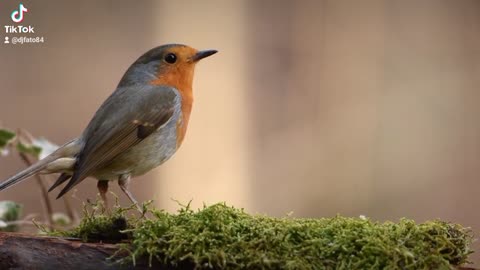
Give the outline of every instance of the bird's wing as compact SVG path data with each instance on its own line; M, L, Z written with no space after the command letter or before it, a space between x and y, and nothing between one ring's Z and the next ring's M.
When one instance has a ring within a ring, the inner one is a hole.
M146 86L131 86L123 88L118 88L101 106L82 135L85 141L85 145L77 158L72 178L59 194L57 198L59 198L76 185L96 170L105 166L110 162L118 155L124 152L147 137L171 119L176 108L180 107L180 97L177 90L171 87L165 86L157 86L150 85Z

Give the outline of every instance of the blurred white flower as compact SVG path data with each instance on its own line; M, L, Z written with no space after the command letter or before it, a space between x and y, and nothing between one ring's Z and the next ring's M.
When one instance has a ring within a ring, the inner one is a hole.
M0 149L0 155L3 156L7 156L9 154L9 150L6 148L2 148L4 149Z

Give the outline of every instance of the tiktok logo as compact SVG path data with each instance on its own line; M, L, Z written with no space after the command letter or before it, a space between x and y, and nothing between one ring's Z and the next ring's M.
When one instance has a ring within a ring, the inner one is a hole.
M28 10L24 5L20 3L19 5L19 9L12 12L11 17L12 21L18 23L22 22L24 18L24 13L28 12Z

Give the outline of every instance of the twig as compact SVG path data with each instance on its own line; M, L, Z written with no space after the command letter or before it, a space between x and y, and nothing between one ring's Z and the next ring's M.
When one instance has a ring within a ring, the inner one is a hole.
M37 226L30 220L31 221L25 220L19 220L15 221L11 221L7 222L4 223L8 226L12 225L16 225L25 226L25 225L32 226ZM48 224L40 223L36 223L38 224L46 226L48 226Z
M39 185L42 197L42 203L44 210L45 219L49 228L52 229L53 223L53 211L50 200L48 196L48 192L46 186L45 188L43 177L36 173L35 178L38 185ZM19 141L22 139L26 140L30 144L32 144L34 139L32 135L25 130L19 129L17 133L17 140ZM31 166L33 163L26 154L18 152L21 158L27 166Z
M8 221L5 222L5 223L7 226L12 225L34 225L34 222L33 224L32 219L36 217L38 215L34 214L28 214L27 216L20 220ZM41 224L44 225L46 224Z
M53 212L50 200L48 196L48 192L43 182L42 176L36 173L35 178L38 185L39 185L43 200L42 200L46 217L47 225L50 229L52 229L53 219L52 220L53 215ZM31 166L33 164L32 163L28 157L23 153L19 153L20 156L27 166Z

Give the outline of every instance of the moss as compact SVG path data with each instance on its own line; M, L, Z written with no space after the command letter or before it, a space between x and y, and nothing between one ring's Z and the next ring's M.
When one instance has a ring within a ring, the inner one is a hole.
M449 269L453 265L459 265L467 262L467 258L471 251L469 247L472 241L471 231L458 225L440 221L434 221L418 224L411 220L403 219L396 223L389 222L381 223L362 218L351 218L341 217L313 219L275 218L258 215L250 215L241 210L220 203L195 211L184 205L175 215L161 210L149 209L150 218L129 219L128 229L122 232L132 241L127 245L122 246L132 254L129 258L133 260L146 257L159 261L164 265L179 266L189 265L198 269ZM126 212L117 210L111 215L87 215L81 225L68 235L85 239L94 239L110 225L115 224Z
M43 232L45 232L50 235L59 236L79 238L86 242L94 242L98 241L107 242L117 242L126 239L131 238L131 234L124 231L129 229L134 222L135 218L130 218L130 222L126 216L127 212L132 208L121 208L117 205L112 212L106 211L102 204L98 202L94 203L89 203L84 206L83 217L79 225L71 231L61 231L47 232L46 228L41 228Z

